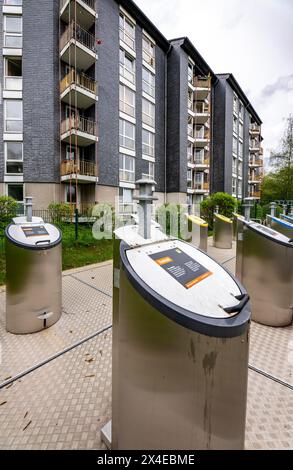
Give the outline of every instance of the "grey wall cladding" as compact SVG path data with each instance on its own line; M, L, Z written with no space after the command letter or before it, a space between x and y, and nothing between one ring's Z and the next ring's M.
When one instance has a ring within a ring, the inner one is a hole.
M2 94L3 84L3 77L4 75L3 70L3 66L4 62L2 52L0 55L0 78L1 76L0 85L0 181L2 182L4 178L4 157L3 134L3 119L4 115L3 104ZM2 12L3 0L0 0L0 31L3 32L3 17ZM3 34L0 34L0 48L2 51L3 43Z
M60 147L59 142L60 138L59 117L59 51L58 47L59 27L59 0L31 0L24 2L23 7L23 107L24 129L24 180L28 182L59 182Z

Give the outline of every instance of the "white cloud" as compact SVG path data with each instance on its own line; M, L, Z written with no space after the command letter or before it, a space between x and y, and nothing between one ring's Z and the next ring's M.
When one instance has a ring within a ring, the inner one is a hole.
M277 147L285 125L284 118L288 117L293 108L293 92L284 88L282 78L293 75L292 47L293 41L293 0L221 0L136 0L137 4L155 24L162 33L169 39L182 36L188 36L200 53L216 73L232 72L242 88L247 92L250 100L263 121L264 145L266 156L270 148ZM271 94L263 92L274 84L284 89Z

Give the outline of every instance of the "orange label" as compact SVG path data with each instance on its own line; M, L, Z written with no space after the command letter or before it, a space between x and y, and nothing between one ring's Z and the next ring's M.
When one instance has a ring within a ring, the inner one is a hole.
M186 288L190 288L203 280L213 274L211 273L213 272L207 272L189 282L186 284L185 285Z
M169 263L173 261L174 260L170 257L162 257L164 258L157 259L156 262L158 264L161 266L162 266Z

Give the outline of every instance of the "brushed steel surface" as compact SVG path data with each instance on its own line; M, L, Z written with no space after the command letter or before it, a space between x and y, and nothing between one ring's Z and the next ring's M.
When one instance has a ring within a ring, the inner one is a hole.
M241 281L242 279L242 272L243 252L243 237L244 223L244 219L242 218L237 218L237 225L236 242L237 240L236 247L236 267L235 274L237 278Z
M62 299L62 283L61 244L47 250L33 250L20 247L6 239L6 273L7 277L6 286L6 328L8 332L19 334L31 333L39 331L54 324L61 317ZM49 318L38 318L48 312L54 312Z
M114 322L113 334L116 327L116 338L119 354L113 362L113 376L117 388L115 414L113 414L112 427L113 438L112 449L244 449L244 440L247 388L249 335L248 330L241 336L228 339L208 337L189 330L172 321L160 313L144 300L132 286L121 269L119 303L119 322Z
M241 268L236 269L236 274L247 290L250 296L252 305L252 319L265 325L274 326L285 326L292 323L293 287L293 247L283 245L251 229L245 224L243 230L243 241L241 246L237 246L237 257L242 254Z
M293 236L293 224L290 224L290 222L285 220L280 220L280 222L278 222L278 220L270 218L269 219L269 226L273 229L286 236L291 239Z
M215 215L214 218L214 225L213 236L214 246L217 248L227 249L232 248L233 230L233 224L224 220L220 218Z
M192 233L191 244L196 247L206 252L207 252L207 247L208 231L208 227L202 226L200 226L196 224L192 224Z

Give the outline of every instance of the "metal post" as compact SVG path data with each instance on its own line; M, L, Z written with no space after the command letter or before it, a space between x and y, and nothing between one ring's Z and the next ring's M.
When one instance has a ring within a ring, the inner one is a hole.
M146 239L151 238L151 226L152 206L152 202L157 199L153 195L153 186L156 185L156 182L147 178L143 178L135 182L139 190L139 195L133 198L139 202L138 206L138 210L139 226L138 231L139 235Z
M32 197L28 196L26 197L25 198L26 216L27 222L32 222L32 208L33 206L32 201Z
M282 205L283 210L283 214L286 215L287 211L287 205L285 204Z
M79 216L78 212L78 208L75 208L74 215L75 215L74 219L75 229L75 240L78 240L78 220Z
M251 204L250 200L246 199L245 202L244 207L243 205L244 209L244 216L247 221L250 221Z
M219 205L216 205L215 209L215 213L218 214L219 212Z
M274 217L276 216L276 210L277 204L275 202L271 202L270 205L270 215Z

